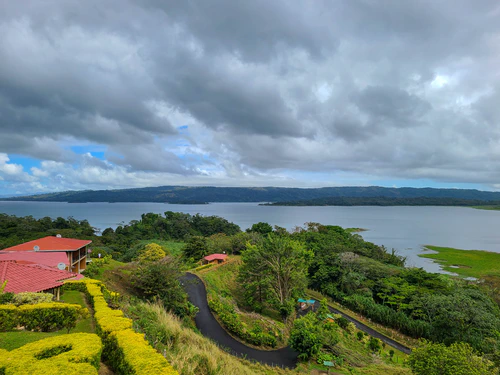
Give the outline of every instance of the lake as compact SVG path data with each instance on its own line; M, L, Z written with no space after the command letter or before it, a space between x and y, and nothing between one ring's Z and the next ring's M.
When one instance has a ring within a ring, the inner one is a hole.
M360 206L354 207L341 207L337 206L319 207L260 206L256 203L214 203L206 205L184 205L153 203L90 203L74 204L54 202L0 202L0 212L20 216L31 215L36 218L47 216L54 218L71 216L79 220L87 219L91 225L100 229L117 226L140 218L141 214L149 212L160 213L167 211L183 212L191 214L216 215L238 224L243 230L260 221L284 227L290 230L307 222L318 222L324 224L364 228L369 230L359 233L367 240L390 249L395 248L399 254L408 257L407 265L422 267L431 272L439 272L439 266L430 260L417 257L425 244L455 248L485 250L500 252L500 211L491 211L460 207L436 207L432 206L414 207L403 206L387 207Z

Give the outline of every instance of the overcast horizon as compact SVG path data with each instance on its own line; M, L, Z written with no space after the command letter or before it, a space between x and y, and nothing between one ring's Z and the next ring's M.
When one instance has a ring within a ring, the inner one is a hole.
M464 188L500 191L500 2L492 0L402 1L262 1L242 2L225 0L199 1L119 0L51 1L0 1L0 196L89 189L113 189L169 185L206 186L270 186L293 187L359 186Z

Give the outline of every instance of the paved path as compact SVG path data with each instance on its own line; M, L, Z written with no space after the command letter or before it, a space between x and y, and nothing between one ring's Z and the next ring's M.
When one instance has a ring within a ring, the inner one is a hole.
M223 329L213 315L208 305L205 286L199 277L191 273L187 273L182 278L183 285L189 297L189 301L199 308L199 311L195 318L196 325L202 334L206 337L210 338L233 355L256 361L273 366L277 366L289 368L295 368L297 360L297 353L289 347L271 351L260 350L249 347L236 340ZM330 311L336 314L339 314L356 325L356 327L374 337L378 338L387 344L407 354L412 353L409 348L382 334L376 331L355 319L329 306Z
M277 366L289 368L295 368L297 360L297 353L288 347L277 350L268 351L255 349L247 346L238 341L228 334L219 324L212 314L208 306L206 290L202 281L194 274L187 273L182 279L185 289L189 297L190 302L199 308L199 311L195 318L196 325L202 334L216 342L220 346L228 350L231 354L273 366Z
M402 352L407 354L411 354L411 349L388 337L369 327L361 322L330 306L328 306L330 311L335 314L339 314L351 322L355 324L358 329L365 332L372 336L381 340L392 347ZM316 307L319 307L319 302L316 302Z

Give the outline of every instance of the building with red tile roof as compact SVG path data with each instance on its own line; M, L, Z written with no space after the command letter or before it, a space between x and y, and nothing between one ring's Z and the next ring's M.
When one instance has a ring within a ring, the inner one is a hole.
M65 252L52 252L16 251L6 252L0 251L0 261L13 261L19 264L38 264L46 266L52 268L57 269L61 264L65 265L63 269L68 269L69 261L67 256Z
M214 263L221 263L225 261L227 257L227 254L210 254L212 255L205 256L202 261L203 264Z
M4 291L13 293L30 292L48 292L53 293L59 300L60 288L65 280L72 279L78 279L83 277L82 275L50 268L50 267L31 264L20 264L13 261L0 261L0 285L7 281Z
M67 258L68 267L68 271L79 273L85 269L86 265L86 259L88 251L88 247L92 241L90 240L86 240L63 238L59 236L49 236L24 243L1 250L0 253L10 252L43 253L55 253L57 252L65 254Z

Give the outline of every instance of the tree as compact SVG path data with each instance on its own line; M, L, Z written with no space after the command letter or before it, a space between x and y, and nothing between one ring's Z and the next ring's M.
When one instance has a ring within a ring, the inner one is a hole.
M181 275L181 266L177 259L168 256L156 262L150 262L139 265L133 274L132 277L134 287L147 299L151 301L159 299L167 310L173 311L179 315L184 315L188 308L186 294L180 284L179 279Z
M317 355L323 346L323 333L321 327L315 314L310 312L303 317L295 320L290 335L289 343L290 347L299 353L299 359L306 360Z
M498 368L495 368L492 362L483 358L476 354L471 346L465 343L455 343L448 347L442 344L423 341L421 345L412 351L409 360L409 364L414 374L419 375L491 375L498 374Z
M268 234L272 232L273 232L273 227L269 224L265 222L258 222L260 223L253 224L251 228L247 229L247 232L254 232L262 234Z
M303 293L307 284L307 272L308 264L313 255L311 251L306 250L301 243L290 238L270 234L261 244L253 245L248 245L246 250L242 254L243 263L240 269L239 279L246 291L247 299L251 293L254 300L258 298L254 294L259 293L266 298L266 302L279 311L284 320L290 315L295 304L295 298Z
M324 322L321 317L322 313L316 313L310 312L302 317L295 320L290 334L289 345L299 353L299 358L302 360L306 360L319 354L320 350L332 351L334 347L339 341L339 336L337 330L337 326L333 323Z
M138 257L138 261L142 263L147 262L153 262L161 259L165 257L166 253L163 247L155 243L149 243L151 244L147 244L141 252Z
M183 250L183 254L184 258L188 259L192 259L194 262L199 260L208 254L208 246L206 238L198 236L195 236L190 238Z

